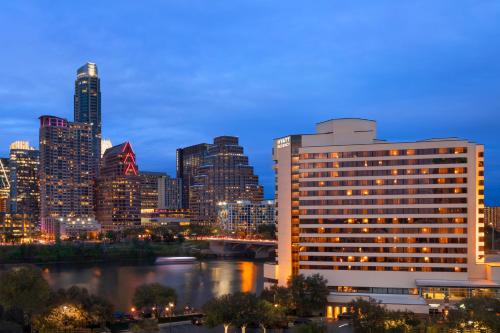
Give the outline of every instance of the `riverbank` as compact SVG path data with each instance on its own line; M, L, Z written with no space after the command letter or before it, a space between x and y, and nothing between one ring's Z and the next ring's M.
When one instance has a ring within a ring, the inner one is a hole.
M139 286L146 283L159 283L175 289L178 295L176 309L180 311L187 305L198 310L209 300L214 297L222 294L240 291L260 293L263 287L263 263L252 260L223 258L225 259L204 259L191 263L182 264L158 265L154 264L154 260L118 261L74 263L38 264L50 286L55 289L62 288L68 288L74 285L88 289L90 293L103 297L112 303L116 310L127 312L131 309L134 290ZM0 267L0 274L11 266L6 264L4 268Z
M50 245L32 244L28 244L5 246L0 247L0 264L18 264L23 263L40 264L63 263L79 263L98 262L152 260L157 257L164 256L197 256L203 249L208 249L209 245L207 241L199 240L187 240L183 242L162 243L158 242L147 242L133 241L122 243L65 243Z

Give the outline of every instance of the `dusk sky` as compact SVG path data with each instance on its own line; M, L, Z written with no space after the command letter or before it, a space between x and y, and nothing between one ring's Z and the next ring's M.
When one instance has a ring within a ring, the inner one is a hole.
M73 94L76 69L88 61L97 63L101 79L103 136L118 144L127 140L133 144L140 170L175 172L175 148L211 141L215 135L238 135L265 189L267 199L273 197L272 139L289 134L313 132L316 122L338 117L358 117L377 120L379 138L402 141L455 136L485 144L486 204L500 205L500 1L455 0L401 1L258 1L213 0L111 1L46 1L2 1L0 7L0 156L7 156L9 143L15 140L28 140L38 147L38 117L46 113L73 119Z

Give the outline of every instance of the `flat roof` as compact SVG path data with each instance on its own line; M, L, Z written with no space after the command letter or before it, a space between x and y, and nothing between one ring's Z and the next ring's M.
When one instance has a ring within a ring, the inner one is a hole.
M343 118L333 118L326 120L315 123L318 124L316 125L320 124L333 121L342 120L359 120L363 121L376 122L375 120L363 118L355 117L345 117Z
M465 287L486 288L500 288L499 284L493 281L489 280L449 280L427 279L416 279L416 285L422 287L422 286L431 287Z

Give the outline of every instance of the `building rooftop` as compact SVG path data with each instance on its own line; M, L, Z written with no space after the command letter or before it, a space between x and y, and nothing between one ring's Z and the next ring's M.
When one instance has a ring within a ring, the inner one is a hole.
M420 287L472 287L476 288L491 287L500 287L499 284L491 280L451 280L429 279L416 279L416 285Z
M107 149L104 153L104 155L116 155L124 152L127 146L128 146L131 144L127 141L125 141L125 142Z
M86 76L93 77L97 77L98 75L98 71L97 66L95 63L87 62L87 63L79 68L78 67L77 73L77 77L82 77Z

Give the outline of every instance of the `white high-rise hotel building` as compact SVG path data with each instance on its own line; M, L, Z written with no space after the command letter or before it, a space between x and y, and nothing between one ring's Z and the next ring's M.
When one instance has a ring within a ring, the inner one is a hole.
M296 274L310 275L318 273L326 278L331 291L327 316L336 316L350 300L356 297L374 297L390 307L424 313L433 308L440 309L457 299L476 294L487 294L499 296L500 266L485 262L484 241L484 203L483 146L469 141L454 138L434 139L412 142L388 142L376 139L376 123L370 120L356 119L336 119L317 124L315 134L292 135L275 140L273 152L275 163L278 248L276 264L265 264L265 282L284 285L289 277Z

